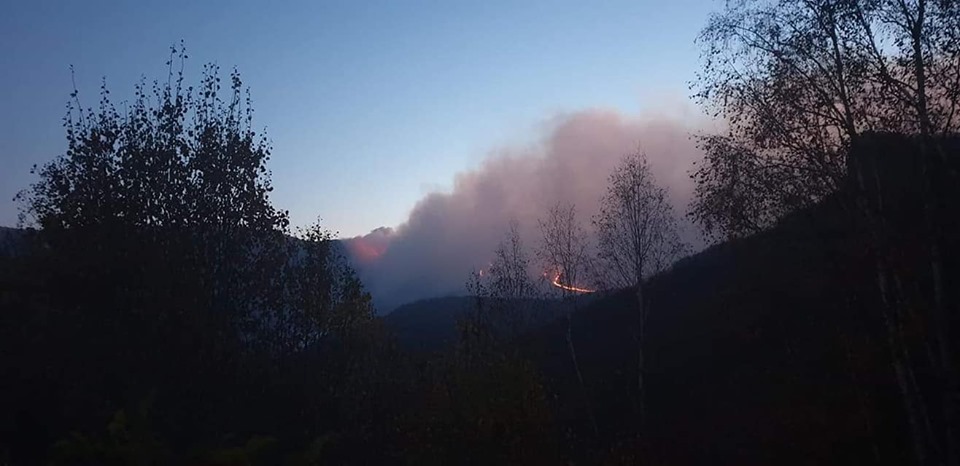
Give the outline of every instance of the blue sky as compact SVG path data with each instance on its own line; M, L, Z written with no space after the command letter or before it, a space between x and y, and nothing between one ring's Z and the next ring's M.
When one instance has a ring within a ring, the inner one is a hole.
M0 19L0 197L0 226L16 224L15 193L35 179L28 170L62 152L65 145L61 121L71 85L69 65L74 65L82 102L94 103L101 78L105 76L114 98L128 98L137 79L164 77L169 45L185 40L188 50L187 80L198 81L201 64L214 61L227 71L236 65L253 94L257 126L265 128L275 148L271 164L277 206L290 210L294 224L305 224L321 216L325 225L347 237L402 223L413 206L427 192L450 187L456 173L476 166L493 148L530 141L542 123L556 114L597 106L634 114L685 98L699 63L699 51L693 42L709 13L723 5L720 0L571 2L561 1L426 1L181 2L15 1L6 4Z

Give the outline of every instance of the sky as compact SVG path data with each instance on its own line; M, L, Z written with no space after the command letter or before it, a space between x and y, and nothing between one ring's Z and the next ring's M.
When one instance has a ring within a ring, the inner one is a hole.
M699 50L693 41L710 12L723 6L721 0L623 1L427 1L155 2L56 2L12 0L0 16L0 204L0 226L15 226L17 218L16 192L36 180L29 168L47 162L66 149L61 119L72 87L70 64L82 103L95 103L101 79L105 79L114 99L131 98L136 81L165 77L169 46L183 40L188 48L187 81L198 82L202 64L215 61L225 72L236 66L252 93L256 127L265 130L275 149L271 160L275 205L290 211L293 224L303 226L317 219L344 237L362 235L377 227L402 225L419 201L431 192L452 190L457 174L479 167L495 148L530 143L542 135L544 126L556 116L585 109L607 109L629 115L671 112L690 107L688 86L699 68Z

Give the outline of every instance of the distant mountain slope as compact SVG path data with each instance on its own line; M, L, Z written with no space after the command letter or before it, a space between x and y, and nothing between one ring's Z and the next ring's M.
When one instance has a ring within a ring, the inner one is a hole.
M456 338L456 323L461 318L474 306L475 298L463 296L461 297L447 297L422 300L401 306L383 317L385 324L394 334L401 345L406 348L428 351L438 350L454 342Z
M442 349L456 342L458 321L477 309L480 302L476 296L457 296L436 298L421 300L401 306L383 318L385 324L394 334L401 345L408 349L430 351ZM545 325L564 315L566 310L570 309L573 303L563 303L557 300L548 299L538 300L531 299L520 301L510 301L505 305L514 309L516 321L512 324L519 327L511 329L520 333L533 332ZM576 300L577 306L585 306L599 299L601 295L583 295ZM485 306L492 306L492 300L483 301Z
M0 256L12 256L23 252L25 247L24 242L29 231L27 230L0 226Z

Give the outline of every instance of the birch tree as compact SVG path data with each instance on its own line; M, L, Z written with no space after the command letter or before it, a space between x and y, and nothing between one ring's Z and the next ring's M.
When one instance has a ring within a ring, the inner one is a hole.
M589 419L595 435L599 435L599 431L591 403L589 399L577 356L576 348L573 338L573 315L577 309L576 296L582 292L577 291L576 285L585 278L589 269L588 237L586 232L578 221L575 206L558 203L551 208L547 216L538 221L542 239L538 255L547 273L553 275L553 283L569 307L566 313L566 341L573 368L578 382ZM560 278L566 284L561 286Z
M635 341L637 348L637 403L641 425L644 421L644 345L649 305L644 290L644 279L662 270L680 255L683 248L677 232L677 222L665 189L657 185L645 154L639 150L624 157L609 177L607 192L602 198L600 211L594 220L599 242L599 258L608 286L619 288L631 287L636 291L637 311L635 327Z
M943 207L952 201L935 196L931 180L936 176L942 186L958 181L948 173L948 154L939 138L958 131L957 107L960 102L960 3L948 0L741 0L727 3L723 11L713 15L698 40L703 47L704 66L695 84L701 104L730 125L727 134L701 136L705 157L693 173L697 196L691 207L693 217L716 237L741 236L767 228L785 215L804 209L839 191L848 191L845 207L864 225L866 245L874 258L877 289L882 304L878 312L884 324L912 435L917 464L958 464L956 396L958 385L949 332L943 282ZM884 183L878 178L867 179L869 170L849 154L879 131L914 137L921 167L918 179L925 252L933 304L923 312L931 330L920 337L939 380L936 400L925 399L916 385L911 357L902 329L919 306L908 302L895 284L916 274L897 268L890 242L893 233L882 201L869 186ZM932 401L945 413L941 432L932 433L928 407Z

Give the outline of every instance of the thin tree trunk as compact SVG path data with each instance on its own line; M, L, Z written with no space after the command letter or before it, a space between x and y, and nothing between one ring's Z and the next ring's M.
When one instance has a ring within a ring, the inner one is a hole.
M865 393L862 389L861 382L856 372L857 366L853 353L852 346L846 333L837 324L836 328L839 336L844 345L844 350L847 363L847 371L852 380L856 395L859 413L865 429L869 438L871 452L873 456L875 464L880 464L882 459L877 441L875 430L870 416ZM848 303L848 312L849 310L849 301Z
M645 409L644 362L645 318L646 319L643 295L643 286L642 281L637 284L638 318L638 328L637 349L638 353L637 382L638 413L639 419L639 430L642 437L643 434L646 414Z
M935 341L939 350L938 361L931 359L931 364L937 369L939 381L940 406L943 412L943 447L944 463L951 466L957 465L959 461L955 436L956 424L956 408L954 399L958 385L955 368L953 364L949 337L947 333L949 324L944 305L942 276L943 266L940 244L942 236L940 232L936 194L930 164L934 152L943 153L936 150L930 136L923 134L920 149L921 201L923 205L924 228L930 256L929 261L934 299L932 315Z
M912 373L911 361L905 357L906 349L899 326L899 316L894 316L895 308L888 290L886 273L889 269L884 266L882 258L883 238L885 230L882 219L873 214L867 198L862 161L853 158L854 171L858 185L858 193L855 200L857 207L866 223L868 236L876 255L874 261L876 284L881 303L880 311L885 329L894 373L904 406L910 431L914 456L917 466L924 466L927 461L927 443L922 426L929 423L923 414L927 411L921 408L923 401L920 397L920 393L914 393L909 383ZM878 209L884 208L880 181L874 166L873 179L876 186Z
M914 390L916 384L911 364L899 326L894 320L893 309L888 298L887 280L884 275L884 268L878 258L876 264L877 282L882 302L882 312L895 375L904 405L908 419L916 462L921 466L927 464L928 458L928 441L926 434L929 430L929 421L919 390Z
M581 370L580 369L572 335L572 319L573 311L567 313L567 325L566 338L568 349L574 369L579 385L584 405L596 439L599 439L599 431L595 416L592 408L592 404L587 392Z
M923 52L922 45L926 8L926 0L919 0L917 4L917 12L915 20L911 27L914 72L917 83L917 109L921 130L920 162L921 166L921 192L926 230L930 247L930 264L934 298L933 325L940 350L938 373L941 408L943 412L943 459L946 464L953 466L959 461L954 433L956 418L954 399L957 384L949 344L949 337L945 334L947 321L943 307L942 262L939 240L941 236L938 231L934 195L929 169L928 152L935 152L942 157L946 155L941 151L934 151L932 145L933 130L926 92L926 62ZM935 361L930 361L934 368L938 366Z

